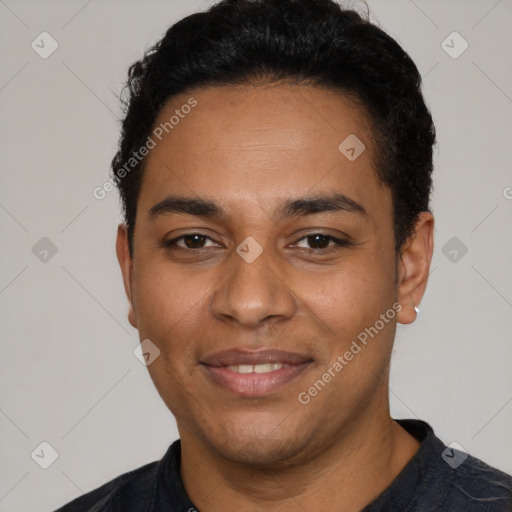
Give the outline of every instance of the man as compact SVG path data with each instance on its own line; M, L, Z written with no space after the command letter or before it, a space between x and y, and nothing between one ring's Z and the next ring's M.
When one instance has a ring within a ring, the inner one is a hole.
M138 331L148 359L148 370L161 397L176 418L180 439L171 445L163 459L121 476L65 506L60 511L360 511L504 511L512 508L512 477L442 443L424 421L391 419L388 396L389 363L397 323L412 323L426 288L433 248L433 217L429 209L435 128L420 91L420 77L415 65L395 41L355 12L341 8L331 0L224 0L206 12L191 15L170 28L164 38L129 70L127 108L118 152L111 165L123 201L125 221L118 229L117 253L130 306L129 321Z

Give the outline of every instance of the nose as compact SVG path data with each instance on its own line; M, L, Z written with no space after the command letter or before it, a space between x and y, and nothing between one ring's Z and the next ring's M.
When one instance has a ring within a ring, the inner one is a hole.
M297 304L293 293L286 281L286 276L282 265L275 261L270 250L265 250L252 262L247 261L234 251L226 263L229 267L227 271L227 275L213 294L211 307L214 317L225 322L235 322L248 329L255 329L263 324L292 318L296 312Z

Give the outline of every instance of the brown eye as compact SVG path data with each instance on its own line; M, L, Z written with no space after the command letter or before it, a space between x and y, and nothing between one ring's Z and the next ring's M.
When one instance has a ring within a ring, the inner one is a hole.
M330 238L330 237L322 235L311 235L307 237L308 242L313 249L321 249L325 248L329 246Z
M315 233L307 236L298 241L297 245L302 248L313 250L322 251L323 249L332 248L338 246L347 246L351 244L346 240L339 239L332 236L319 233ZM307 243L307 247L298 245L304 241Z
M209 240L213 242L210 238L205 235L198 233L190 233L165 242L164 245L166 247L178 247L182 249L202 249L206 247L212 247L204 244Z
M186 235L182 237L183 240L187 248L193 249L202 248L204 245L205 241L207 237L206 236L197 234L192 234L194 235Z

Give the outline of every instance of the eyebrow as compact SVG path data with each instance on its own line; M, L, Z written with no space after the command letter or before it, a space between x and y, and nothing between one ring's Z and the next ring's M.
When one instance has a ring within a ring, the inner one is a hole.
M368 213L362 205L343 194L338 193L329 195L311 196L302 198L286 200L280 204L275 214L279 220L325 212L344 212L369 217ZM181 213L206 218L227 218L228 214L221 206L210 200L172 195L154 205L149 211L150 219L175 213Z

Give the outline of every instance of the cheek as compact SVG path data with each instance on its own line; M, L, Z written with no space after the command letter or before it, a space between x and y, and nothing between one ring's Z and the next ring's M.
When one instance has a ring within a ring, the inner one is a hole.
M176 375L186 372L190 372L194 364L194 342L192 338L201 339L204 322L201 321L209 288L207 279L199 276L186 275L175 270L171 272L163 265L150 264L134 272L133 287L134 305L140 339L150 339L162 352L158 362L166 365L154 364L149 368L150 372L168 372Z
M203 325L199 311L203 308L208 285L201 285L202 279L187 277L176 271L170 272L165 264L159 265L152 263L134 272L133 287L135 308L140 339L150 339L160 350L159 357L147 367L152 380L161 397L173 414L183 416L188 404L191 386L197 366L194 354L194 342L202 337Z
M347 401L346 405L362 396L369 396L378 381L374 376L383 374L386 370L395 333L396 311L391 307L396 302L392 269L380 259L373 257L367 259L367 265L360 262L348 271L341 271L326 278L320 283L325 292L315 296L315 305L311 307L322 326L323 331L320 336L326 344L324 353L318 373L319 378L325 372L336 375L329 387L329 391L318 401L334 399ZM384 321L380 316L385 315Z
M207 289L207 284L198 277L185 276L179 269L171 269L164 262L148 257L140 258L148 262L133 270L133 286L134 304L139 323L139 330L149 327L151 331L170 328L192 311Z
M395 334L396 312L392 305L396 303L393 268L376 258L367 258L368 265L359 264L349 269L344 269L315 281L317 293L308 295L304 293L306 309L313 313L309 316L315 319L318 335L318 341L322 346L320 363L315 378L309 383L313 388L316 382L325 376L329 383L316 401L317 407L321 408L324 403L332 401L349 410L363 405L373 394L380 381L377 376L383 376L387 367ZM325 422L336 421L337 408L325 414ZM308 388L304 392L316 393L316 389Z
M306 307L312 312L320 327L324 327L343 340L355 336L364 328L374 324L381 314L391 307L396 297L396 291L394 283L394 268L391 261L385 261L375 253L348 260L336 269L326 274L301 279L297 284L299 292L298 296L302 298Z

